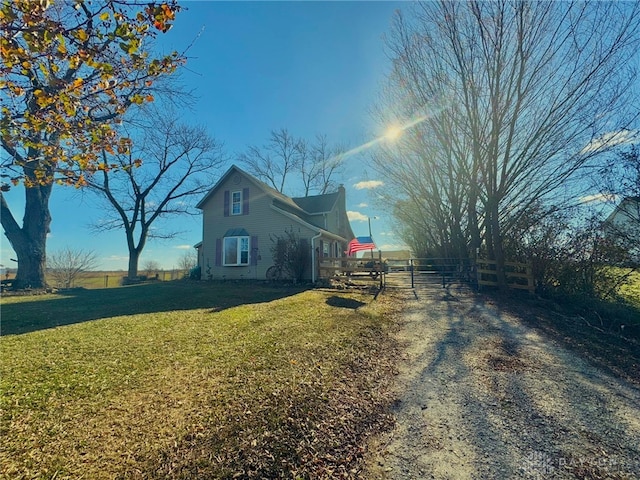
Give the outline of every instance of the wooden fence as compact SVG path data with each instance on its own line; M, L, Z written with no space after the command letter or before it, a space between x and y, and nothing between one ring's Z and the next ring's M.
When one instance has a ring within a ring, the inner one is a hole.
M515 262L505 262L505 274L507 281L507 287L514 289L526 290L533 295L535 289L534 280L531 266L527 264ZM476 260L477 285L480 290L484 286L498 286L497 278L496 263L494 260L483 260Z
M352 280L375 281L380 283L380 287L384 286L385 264L381 261L380 252L377 258L333 257L324 257L319 259L318 265L319 279L343 279L347 277Z

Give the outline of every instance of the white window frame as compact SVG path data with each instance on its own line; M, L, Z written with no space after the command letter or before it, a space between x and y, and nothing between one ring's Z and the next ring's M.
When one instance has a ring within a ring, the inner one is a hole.
M243 205L243 199L242 190L237 191L233 191L231 194L231 215L242 215L243 211L242 207Z
M250 262L249 254L250 246L250 240L249 236L236 236L232 237L223 237L223 249L222 253L223 261L223 266L248 266ZM235 242L236 257L234 262L228 262L227 247L228 243L230 246ZM243 259L243 252L245 254Z
M322 254L323 258L327 258L330 256L331 248L331 243L325 241L323 244L323 250Z

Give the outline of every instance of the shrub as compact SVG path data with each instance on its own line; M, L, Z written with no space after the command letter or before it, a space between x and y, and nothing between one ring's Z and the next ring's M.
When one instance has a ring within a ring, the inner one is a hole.
M189 274L189 279L194 280L200 280L201 278L201 267L199 266L195 266L190 269Z

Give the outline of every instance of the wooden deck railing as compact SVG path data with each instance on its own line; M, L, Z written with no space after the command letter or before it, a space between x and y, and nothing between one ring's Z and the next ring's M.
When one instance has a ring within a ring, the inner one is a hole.
M366 257L362 258L348 257L324 257L319 259L319 265L318 269L320 278L326 279L344 276L348 276L375 280L380 279L382 285L385 272L385 266L379 258L370 259Z

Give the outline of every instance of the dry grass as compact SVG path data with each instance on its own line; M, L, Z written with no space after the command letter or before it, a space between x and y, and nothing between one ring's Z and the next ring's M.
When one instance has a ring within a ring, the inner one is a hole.
M620 294L630 303L640 309L640 271L636 271L630 274L629 282L620 288Z
M395 307L391 297L376 302L368 294L316 290L274 294L252 287L255 295L267 297L265 302L230 305L223 301L247 286L197 283L191 296L180 290L183 308L148 312L133 303L141 300L135 293L139 287L106 290L102 293L130 291L131 310L139 313L102 318L98 313L71 325L3 337L0 365L3 449L0 455L0 478L330 478L359 476L363 439L389 423L385 408L389 400L387 388L394 346L387 335L390 313ZM64 315L69 301L45 295L26 299L3 299L3 309L8 300L37 312L37 302L47 303L39 315ZM78 299L89 310L100 307ZM213 299L204 308L202 300L207 294ZM163 288L166 297L168 284L144 288ZM196 308L187 309L191 299Z

